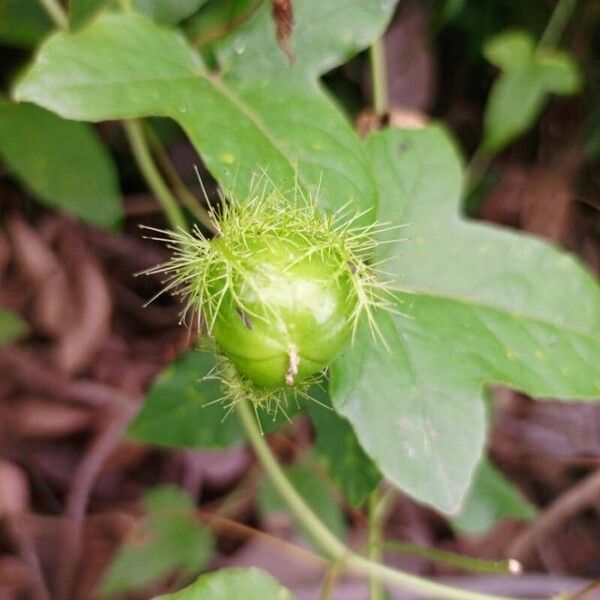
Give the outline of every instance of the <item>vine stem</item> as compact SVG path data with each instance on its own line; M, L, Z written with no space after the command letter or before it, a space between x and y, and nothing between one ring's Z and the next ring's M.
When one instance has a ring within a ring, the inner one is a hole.
M493 154L484 147L483 143L478 146L470 160L464 171L464 188L463 193L465 195L472 191L479 184L487 170L493 158Z
M58 0L39 0L42 6L55 25L60 29L66 29L68 26L68 14Z
M198 199L188 188L182 180L172 163L167 153L158 136L147 122L144 131L155 157L165 176L169 181L173 190L181 202L193 215L205 227L214 234L218 233L215 225L208 212L201 204Z
M558 0L550 18L537 46L540 47L552 47L557 44L577 4L577 0Z
M505 561L492 561L484 560L431 547L427 547L418 545L408 542L394 540L392 541L386 541L381 543L382 549L404 555L418 557L431 561L456 567L468 571L482 573L497 573L519 575L522 571L522 565L517 559L509 559Z
M143 127L140 121L136 120L130 120L122 122L127 137L134 157L146 181L158 200L172 228L176 230L179 229L187 230L187 224L183 214L175 198L165 183L152 158L144 133Z
M387 63L383 39L379 37L369 49L372 81L373 97L374 110L377 115L383 115L387 113L389 109L389 99L387 75Z
M512 598L475 592L451 587L394 569L361 556L350 550L336 537L329 530L308 506L289 481L272 453L259 429L254 415L248 401L242 400L236 403L235 409L249 441L257 457L280 495L297 519L309 533L322 551L338 566L340 570L375 579L414 593L443 600L518 600Z
M368 550L369 558L375 562L380 562L382 558L382 526L385 511L384 500L381 496L377 487L369 496L368 507L369 505L368 528ZM369 584L370 600L384 600L385 596L384 590L378 578L372 575L369 579Z

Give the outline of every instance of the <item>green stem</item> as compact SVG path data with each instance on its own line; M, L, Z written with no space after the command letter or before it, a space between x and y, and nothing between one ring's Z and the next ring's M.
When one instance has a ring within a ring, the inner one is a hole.
M370 58L372 82L374 111L378 115L383 115L387 113L389 109L389 100L387 74L387 61L383 41L380 37L370 48Z
M369 496L368 537L369 559L375 562L380 562L382 557L382 524L384 516L381 504L383 503L377 487ZM370 600L384 600L385 597L384 590L378 578L372 575L369 579L369 584Z
M180 177L173 165L166 151L159 138L149 124L146 124L145 131L149 143L158 163L180 201L196 218L201 223L210 231L215 234L218 233L215 225L208 212L201 204L198 199L187 187Z
M172 228L187 230L187 224L183 214L175 198L165 183L153 160L146 141L142 124L136 120L123 121L123 126L135 159L148 185L158 200L167 217Z
M68 17L67 13L61 4L56 0L40 0L41 4L55 25L60 29L66 29L68 26Z
M539 42L538 47L552 47L557 45L564 30L577 4L577 0L558 0L554 10L542 35Z
M489 165L493 158L493 154L488 151L482 144L475 151L465 170L464 179L464 194L465 196L474 189L476 188L481 181L489 166Z
M331 600L332 595L335 589L336 585L339 575L339 570L338 566L334 563L332 563L325 573L321 590L320 600Z
M319 547L325 554L336 560L342 559L347 553L345 546L334 536L312 511L300 496L284 474L277 461L266 443L264 436L260 433L255 417L247 401L241 399L236 405L237 412L249 440L258 458L270 477L272 482L294 514L300 519Z
M314 539L318 546L333 562L338 564L341 571L346 571L366 577L373 577L381 581L422 596L435 598L441 600L518 600L510 598L459 589L433 582L377 563L354 553L332 534L308 506L288 480L260 432L254 415L247 400L240 400L236 405L236 411L250 443L257 457L284 501L298 520Z
M386 541L381 543L381 548L404 555L414 556L432 561L449 565L471 572L488 573L520 574L522 568L519 562L513 559L505 561L488 561L447 551L396 540L391 541Z

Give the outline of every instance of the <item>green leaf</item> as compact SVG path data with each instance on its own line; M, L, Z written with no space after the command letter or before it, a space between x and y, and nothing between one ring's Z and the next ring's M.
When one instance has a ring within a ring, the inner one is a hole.
M497 67L503 70L514 70L531 61L534 53L534 42L530 35L523 31L517 30L508 30L497 35L488 40L484 45L483 52L486 59Z
M34 196L44 203L74 215L95 225L112 228L120 223L122 216L116 172L112 160L91 126L62 119L48 111L33 105L11 103L0 100L0 157L13 173Z
M170 25L173 25L192 15L202 6L208 1L206 0L133 0L133 7L137 10L145 14L157 22Z
M467 1L468 0L445 0L442 6L439 10L438 21L442 26L454 20L464 11Z
M347 421L334 411L323 406L332 406L328 394L319 390L314 390L310 393L315 395L318 402L309 402L306 407L315 428L316 438L316 451L324 459L329 473L334 481L340 488L345 498L355 506L360 506L368 495L380 482L381 476L377 468L360 446L352 427Z
M324 2L317 0L297 0L293 2L294 18L294 28L292 33L291 46L294 56L294 64L290 65L289 60L276 41L274 24L270 14L270 4L265 2L255 16L247 21L218 44L217 53L222 67L227 71L232 70L237 78L252 81L263 81L272 77L277 77L276 87L284 85L284 78L299 91L307 80L323 74L345 62L369 45L380 36L395 10L396 0L384 0L380 2L349 2L345 0L331 0Z
M69 24L71 29L75 29L80 27L86 23L90 19L102 9L110 4L111 0L69 0Z
M539 79L537 71L533 65L529 63L521 68L501 74L491 89L484 115L484 148L489 152L497 152L530 127L537 119L546 101L546 93Z
M469 533L480 533L487 530L505 518L530 519L536 514L536 509L506 477L492 465L488 459L484 459L479 465L472 484L460 513L451 520L453 526L461 531Z
M471 475L480 458L484 441L485 427L484 409L476 386L437 353L438 349L433 340L409 339L399 323L387 315L380 315L379 327L385 332L389 352L381 343L374 342L366 326L359 332L351 350L334 363L331 369L331 392L334 405L352 424L362 446L386 478L411 496L444 512L456 511L470 482Z
M186 493L172 486L162 486L148 491L143 501L148 514L137 531L135 538L125 543L113 560L101 584L100 593L105 596L143 588L178 570L188 575L194 574L207 564L213 553L213 539L209 531L200 526L194 516L194 503Z
M207 72L198 56L181 35L157 26L139 14L104 14L79 34L57 33L43 45L33 65L14 90L15 98L35 102L68 118L94 121L159 115L173 118L183 127L218 181L244 199L256 172L265 169L274 183L284 190L292 190L295 180L322 200L326 208L335 209L350 203L358 210L373 208L376 201L374 182L363 149L353 129L315 80L323 70L333 67L367 45L383 29L393 10L393 2L386 3L384 11L379 3L332 4L309 0L294 2L296 18L295 42L298 61L290 66L273 39L273 24L266 4L227 44L221 45L222 71L219 78ZM132 52L131 39L136 42Z
M27 332L28 327L26 322L16 313L4 309L0 309L0 345L6 343L16 340Z
M208 2L193 16L185 24L185 29L189 37L197 47L203 48L210 45L252 16L261 3L254 0L213 0Z
M578 65L568 53L544 48L539 50L537 54L537 62L540 72L540 77L543 87L549 92L562 95L568 95L576 93L582 88L582 77Z
M0 43L16 47L29 48L38 44L44 36L52 30L52 23L38 0L0 0Z
M343 513L333 497L325 482L320 480L314 470L305 465L297 464L285 469L285 473L296 490L312 510L334 535L341 539L345 538L346 528ZM265 478L261 483L259 495L259 504L261 512L265 515L278 512L285 513L289 512L288 506L282 499L270 480ZM295 520L296 526L310 538L310 534L304 530L302 523Z
M484 53L487 59L502 70L490 93L484 117L485 132L484 137L484 148L489 152L497 152L532 125L538 117L550 93L566 95L576 93L582 86L581 76L578 66L571 56L564 52L548 48L536 49L532 38L527 33L520 31L506 31L488 40L484 48Z
M293 600L292 594L268 574L258 568L231 568L227 569L221 569L217 572L203 575L196 580L193 584L177 592L160 596L154 600L231 600L235 599L254 600Z
M149 489L145 494L143 500L144 505L148 513L157 513L163 511L181 511L189 513L194 510L195 505L191 497L185 492L173 485L162 485Z
M153 384L148 392L142 409L130 426L128 432L129 436L141 441L166 446L194 448L226 447L243 441L244 437L237 420L233 417L225 417L226 412L222 403L217 400L223 396L219 382L211 378L206 378L215 367L215 356L205 351L189 351L165 369Z
M215 355L205 350L192 350L185 353L163 371L154 382L148 391L142 408L128 429L128 435L135 440L163 446L179 448L222 448L245 442L245 437L236 418L232 414L217 376L212 376L216 366ZM284 411L278 410L276 414L269 414L264 410L257 407L256 414L261 430L267 433L275 431L285 424L301 409L296 402L289 402Z
M460 162L452 141L440 127L415 131L389 130L375 134L367 141L382 200L382 219L409 224L403 232L409 240L397 243L385 268L397 276L399 315L381 315L380 324L390 352L363 330L351 350L333 365L331 391L334 407L351 421L362 446L387 478L417 499L449 513L458 511L482 452L486 428L481 390L488 383L503 383L537 397L572 399L596 399L600 397L600 291L596 282L574 258L539 240L488 225L465 222L458 214L461 178Z

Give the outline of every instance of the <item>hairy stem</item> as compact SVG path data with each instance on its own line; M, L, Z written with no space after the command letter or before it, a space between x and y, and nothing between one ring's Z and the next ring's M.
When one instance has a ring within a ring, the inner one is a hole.
M175 198L165 183L152 158L144 133L143 127L140 121L136 120L123 121L123 126L133 154L142 174L148 185L160 203L163 210L172 228L187 230L187 224L183 214Z
M389 109L389 100L387 74L387 64L385 50L382 38L380 38L371 46L369 51L371 71L374 109L377 115L383 115L387 113Z
M261 433L248 402L242 400L236 403L236 411L250 443L257 457L284 501L297 519L310 534L324 554L339 566L340 571L346 571L386 583L422 596L444 600L517 600L512 598L464 590L440 584L394 569L358 555L352 551L333 535L308 506L289 481L269 448L264 437Z
M54 25L60 29L66 29L68 26L68 16L66 11L58 0L40 0L40 3L45 10L52 21L53 21Z

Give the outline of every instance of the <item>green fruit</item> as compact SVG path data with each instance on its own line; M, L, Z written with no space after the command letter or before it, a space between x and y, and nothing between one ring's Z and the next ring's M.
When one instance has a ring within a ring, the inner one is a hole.
M347 343L351 332L351 316L356 307L356 299L353 292L350 270L335 253L309 253L310 241L303 239L280 239L266 236L244 240L250 250L239 263L245 275L236 277L226 291L214 322L213 334L221 350L232 362L240 373L250 379L255 385L270 388L292 385L327 367ZM213 242L218 251L226 251L227 241L218 237Z
M230 364L221 373L226 399L235 403L240 397L249 398L259 405L276 408L290 386L298 393L303 392L302 382L328 366L346 345L364 314L375 333L377 329L373 314L375 308L386 308L391 291L376 278L377 272L367 263L376 245L377 226L360 226L356 224L362 215L324 214L316 204L299 190L293 201L276 190L268 190L268 179L259 180L244 203L230 197L212 215L217 235L209 240L197 227L193 231L161 232L175 254L170 261L149 271L167 275L165 290L171 290L185 301L184 315L197 315Z

